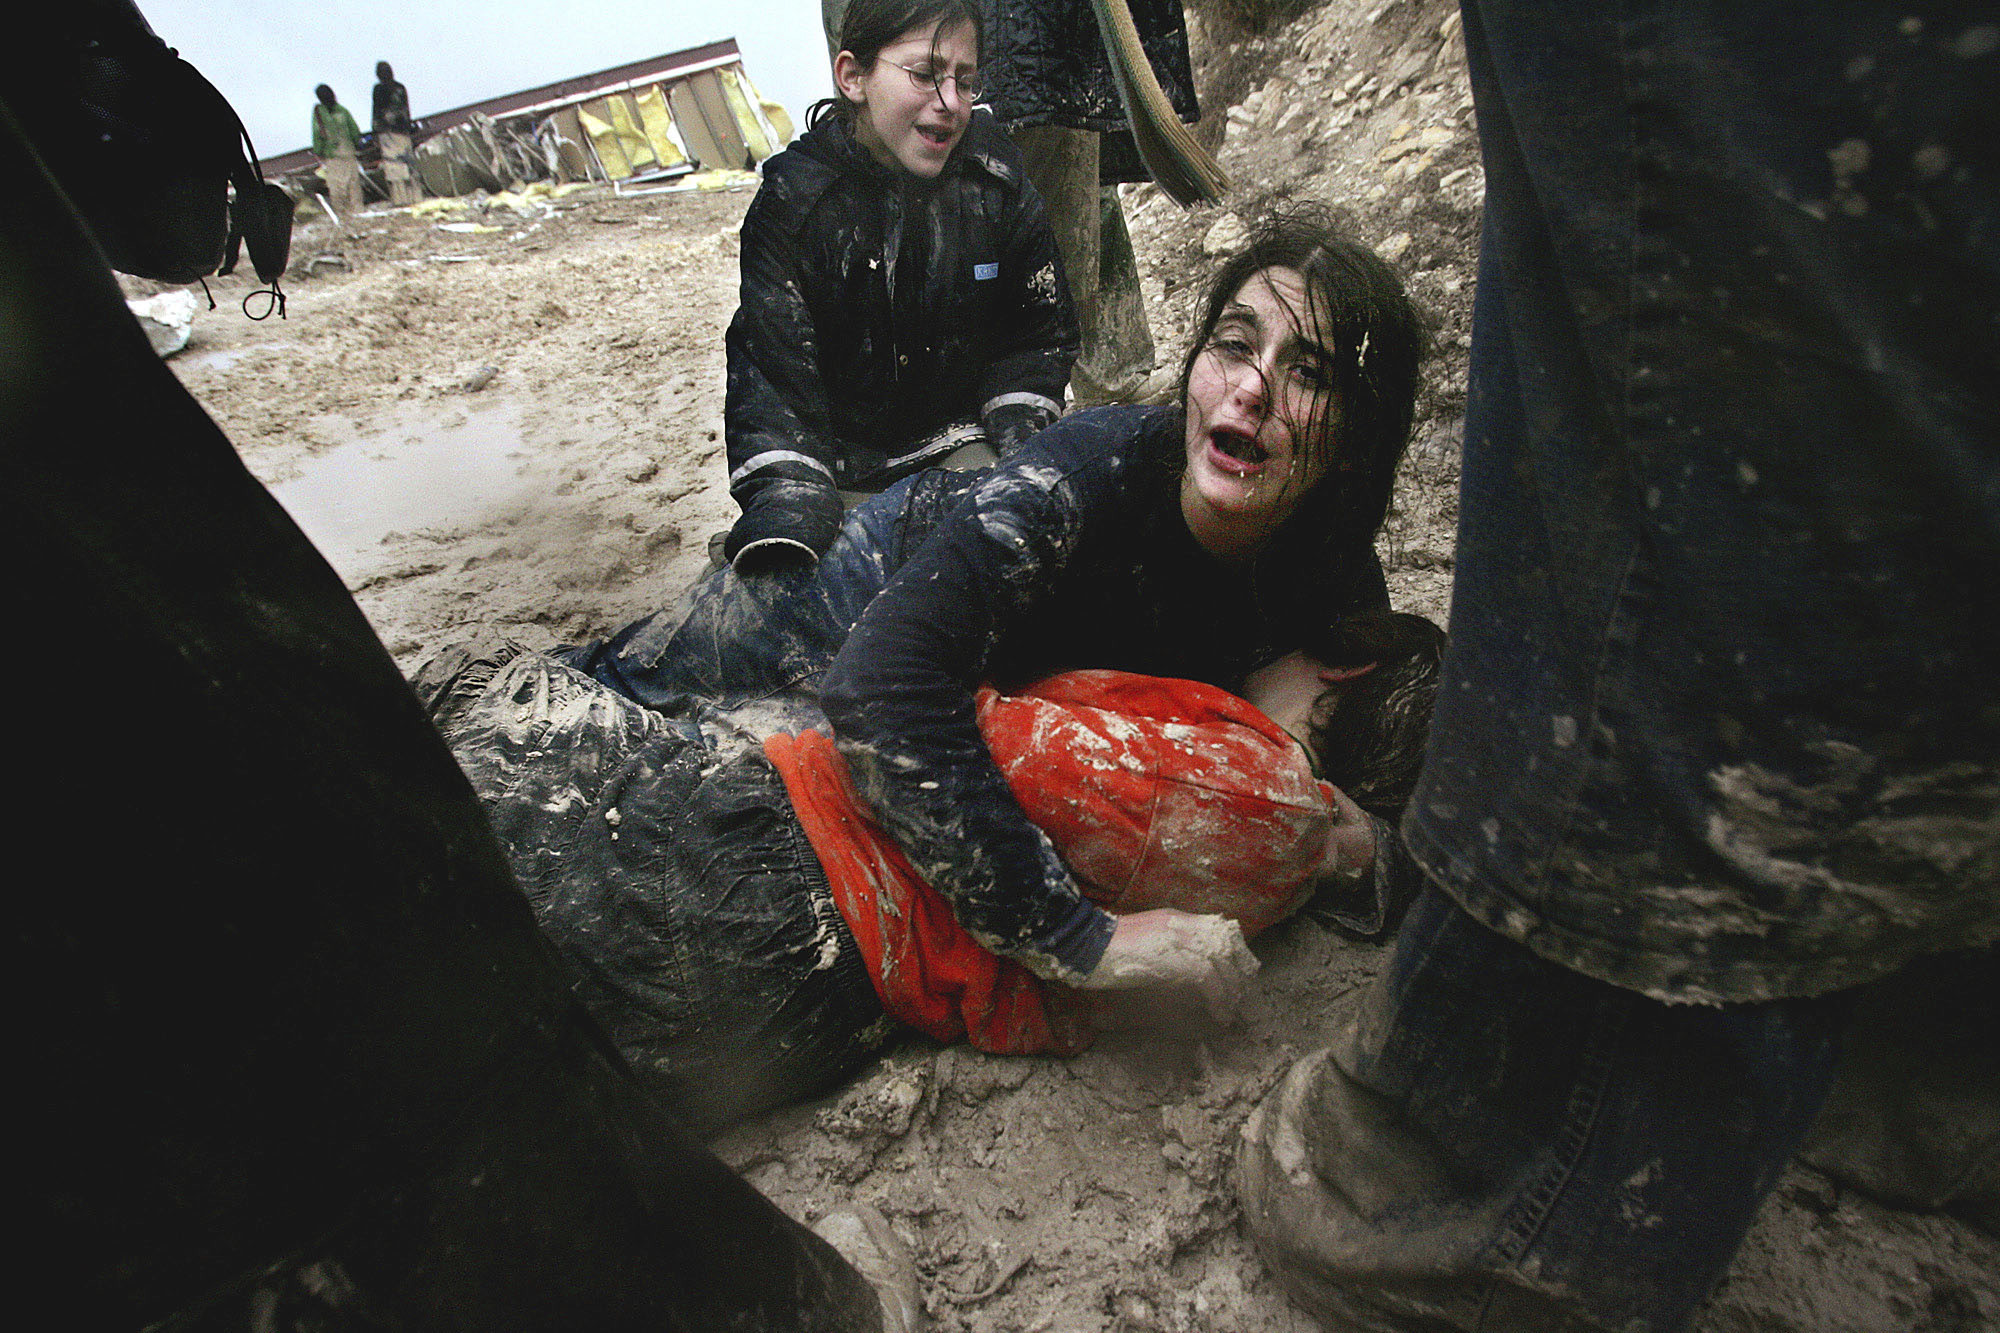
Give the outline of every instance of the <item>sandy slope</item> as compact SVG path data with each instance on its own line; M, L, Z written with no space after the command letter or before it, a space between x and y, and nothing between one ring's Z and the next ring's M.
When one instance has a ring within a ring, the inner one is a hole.
M592 190L523 212L365 216L353 238L314 224L297 233L290 319L253 325L226 308L245 288L227 279L175 369L231 435L249 466L296 508L405 667L472 624L500 622L532 643L578 640L653 609L700 570L706 539L733 515L721 482L722 331L735 304L735 227L751 196L743 189L617 198ZM1346 997L1379 965L1378 952L1300 922L1259 943L1267 967L1246 1023L1226 1032L1189 1027L1178 1040L1114 1036L1078 1060L1003 1059L911 1041L843 1096L738 1129L717 1145L756 1185L801 1217L848 1196L874 1200L917 1245L936 1327L947 1330L1309 1329L1264 1274L1239 1233L1228 1178L1237 1126L1292 1058L1324 1042ZM1397 507L1381 546L1398 604L1444 618L1449 587L1457 448L1481 178L1453 6L1444 2L1332 3L1262 37L1198 30L1208 116L1202 131L1240 185L1227 207L1182 211L1144 186L1127 197L1161 356L1178 356L1209 252L1226 248L1238 219L1290 198L1325 200L1399 263L1433 323L1437 346ZM2000 1244L1954 1221L1886 1211L1799 1169L1782 1182L1702 1325L1707 1331L2000 1328Z

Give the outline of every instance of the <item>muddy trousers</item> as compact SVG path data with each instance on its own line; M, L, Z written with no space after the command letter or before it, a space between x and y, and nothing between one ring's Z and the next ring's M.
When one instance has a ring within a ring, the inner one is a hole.
M1079 321L1080 354L1071 379L1072 394L1079 405L1132 400L1154 368L1155 350L1147 321L1137 265L1117 188L1099 184L1099 134L1055 125L1013 127L1008 131L1022 152L1025 173L1044 199L1069 281Z
M776 769L755 744L720 754L691 720L669 721L554 659L497 640L445 649L417 672L416 688L480 798L545 932L576 973L574 992L604 1026L639 1076L692 1131L703 1136L750 1115L824 1093L856 1074L894 1031Z
M1245 1221L1268 1265L1302 1305L1332 1328L1434 1333L1446 1330L1675 1330L1687 1328L1824 1101L1850 1005L1845 997L1724 1006L1665 1005L1550 963L1485 928L1433 887L1412 908L1390 960L1328 1049L1299 1062L1246 1123L1239 1167Z

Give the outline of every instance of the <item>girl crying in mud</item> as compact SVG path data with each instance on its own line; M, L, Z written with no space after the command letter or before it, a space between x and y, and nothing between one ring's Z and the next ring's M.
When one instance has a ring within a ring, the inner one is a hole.
M975 0L854 0L842 18L833 72L838 95L813 107L806 134L765 165L765 180L741 227L741 302L727 334L726 436L730 491L743 510L719 551L742 572L810 564L838 535L844 503L928 467L992 461L1058 417L1077 350L1077 323L1046 209L1024 176L1020 154L989 113L978 110L983 19Z
M1386 608L1386 584L1373 548L1410 425L1422 334L1394 270L1313 213L1274 219L1214 279L1176 406L1096 408L1064 419L989 473L921 472L853 510L817 567L747 578L720 569L678 603L598 644L559 651L560 660L676 725L739 729L754 739L815 726L831 731L860 812L879 826L915 877L934 889L971 942L1039 979L1089 991L1191 987L1227 1011L1257 965L1234 925L1213 914L1168 908L1116 915L1091 898L1015 796L979 728L978 690L989 684L1008 696L1060 672L1096 668L1182 680L1241 694L1250 676L1345 618ZM1341 802L1332 831L1357 902L1385 903L1387 822Z

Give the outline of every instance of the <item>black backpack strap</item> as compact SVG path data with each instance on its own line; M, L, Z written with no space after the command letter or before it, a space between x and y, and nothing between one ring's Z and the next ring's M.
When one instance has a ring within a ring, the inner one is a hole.
M285 298L278 281L287 267L295 202L281 187L262 178L254 145L233 106L216 90L215 95L227 109L236 131L230 179L235 193L230 208L230 227L223 261L216 273L224 276L234 271L243 246L247 244L253 268L271 300L264 313L251 318L266 318L274 307L282 320L285 314ZM249 301L258 291L245 296L244 313L250 314ZM190 71L206 85L207 80L190 66Z

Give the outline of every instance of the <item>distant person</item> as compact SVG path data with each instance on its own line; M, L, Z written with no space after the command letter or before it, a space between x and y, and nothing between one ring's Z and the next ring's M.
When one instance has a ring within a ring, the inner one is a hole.
M372 128L392 206L403 206L417 202L420 191L414 176L412 156L414 127L411 117L406 86L394 78L391 65L384 60L376 65L377 82L373 90Z
M363 206L359 164L360 131L351 114L337 100L330 85L322 84L315 89L318 102L313 109L312 148L319 160L336 220L344 224L356 216Z
M859 499L926 467L992 461L1058 418L1077 349L1076 317L1043 202L1026 180L1017 150L988 115L972 110L980 91L982 21L977 0L857 0L847 13L833 70L838 95L811 108L806 134L765 164L765 179L742 225L741 303L728 331L727 448L730 491L744 511L720 549L740 573L782 565L809 566L835 541L845 500Z

